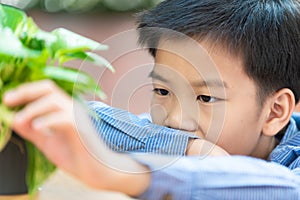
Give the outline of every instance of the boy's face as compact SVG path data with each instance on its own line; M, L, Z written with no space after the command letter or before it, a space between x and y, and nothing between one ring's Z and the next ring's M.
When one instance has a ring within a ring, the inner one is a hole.
M157 50L155 60L155 65L150 75L153 81L153 87L154 91L151 106L151 111L152 119L154 123L172 128L190 132L217 144L232 154L251 155L258 147L262 142L261 131L265 119L264 110L258 103L255 83L246 75L243 69L241 60L228 54L224 49L216 46L212 48L207 42L200 42L201 48L194 44L188 45L185 40L161 42Z

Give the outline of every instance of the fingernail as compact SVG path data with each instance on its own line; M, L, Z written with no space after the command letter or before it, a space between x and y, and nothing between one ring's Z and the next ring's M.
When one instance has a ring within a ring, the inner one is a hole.
M15 94L14 91L9 91L5 93L4 98L5 101L12 101L10 100L14 99Z

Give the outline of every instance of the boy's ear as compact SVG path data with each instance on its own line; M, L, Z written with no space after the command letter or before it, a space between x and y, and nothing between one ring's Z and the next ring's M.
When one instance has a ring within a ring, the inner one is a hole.
M279 131L287 125L293 112L295 108L295 98L293 93L290 89L286 88L284 88L275 93L271 98L268 105L269 109L268 108L269 112L267 118L263 127L262 133L267 136L272 136L276 135Z

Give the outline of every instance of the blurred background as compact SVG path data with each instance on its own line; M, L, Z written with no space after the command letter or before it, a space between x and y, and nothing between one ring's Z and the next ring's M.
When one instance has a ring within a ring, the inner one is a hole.
M58 12L63 11L75 13L83 13L87 12L96 11L124 12L141 11L139 10L151 8L163 0L1 0L0 2L4 4L11 5L18 8L27 10L34 8L42 9L48 12Z
M153 66L153 59L148 53L146 49L141 48L137 43L137 37L135 19L135 14L144 10L152 7L163 0L0 0L1 3L13 6L25 10L28 16L32 17L36 24L42 29L46 31L51 31L56 28L62 27L109 46L109 50L94 53L99 54L108 60L114 67L117 72L114 73L104 68L97 67L85 62L74 62L68 63L70 67L79 68L87 72L95 78L107 96L107 98L104 102L112 106L128 110L136 114L140 114L145 112L149 112L150 99L152 86L148 75ZM99 100L92 96L88 96L88 100Z

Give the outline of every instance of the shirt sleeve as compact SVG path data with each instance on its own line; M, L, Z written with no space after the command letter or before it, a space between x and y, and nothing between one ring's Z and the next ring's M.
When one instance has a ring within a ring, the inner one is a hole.
M103 103L95 101L92 101L87 104L95 113L91 115L94 126L99 134L108 146L115 151L124 152L148 152L160 154L175 155L185 155L186 150L189 138L198 138L197 136L189 134L185 132L153 124L148 118L141 118L127 111L111 107Z
M141 155L132 155L137 161L149 167L151 171L151 185L138 199L152 200L157 199L171 199L175 200L188 199L214 200L215 199L229 200L236 199L242 200L257 199L287 199L300 200L300 176L283 166L273 162L268 162L263 160L242 156L214 157L198 158L200 157L178 157L151 155Z

